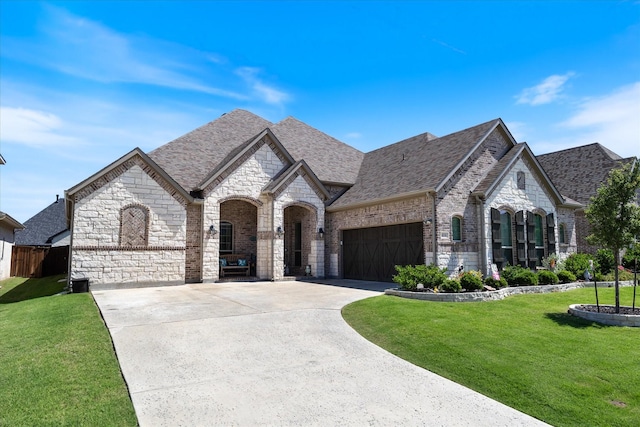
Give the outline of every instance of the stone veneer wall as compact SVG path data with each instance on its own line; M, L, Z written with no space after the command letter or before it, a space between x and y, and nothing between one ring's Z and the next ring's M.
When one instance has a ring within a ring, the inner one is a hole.
M187 220L186 243L185 268L185 281L189 283L196 283L202 281L202 241L203 235L202 212L202 204L191 204L187 206Z
M83 191L75 196L71 269L71 278L88 278L90 283L161 282L184 281L185 277L186 216L186 201L182 200L156 174L150 175L147 169L138 161L133 161L117 174L93 187L91 192ZM147 246L119 246L119 240L121 209L129 205L140 205L149 209Z
M560 224L565 224L565 230L566 244L560 244L560 240L558 235L556 247L557 253L560 259L566 259L571 254L577 252L578 248L578 236L576 224L577 222L578 213L572 209L564 208L558 208L557 213L557 226L556 233L558 233Z
M446 267L450 275L462 265L466 271L473 270L480 270L480 245L481 225L479 220L477 204L470 194L470 190L476 187L485 177L487 173L512 146L505 138L502 132L496 129L487 137L483 143L449 180L439 192L436 206L437 216L436 225L438 234L437 263L440 267ZM461 242L453 242L451 232L451 222L454 215L462 217ZM433 253L430 246L427 253L428 258L433 258Z
M270 248L273 231L271 227L271 202L261 194L262 190L285 165L283 161L269 144L264 143L233 170L225 174L225 178L214 187L205 191L205 196L203 222L205 230L203 249L203 281L215 281L219 279L219 234L211 235L208 231L209 226L219 224L220 218L220 201L239 199L251 202L257 209L257 276L262 279L270 279Z
M348 229L364 228L406 223L423 222L426 218L433 218L432 207L432 198L426 195L399 200L391 201L363 207L333 212L328 212L325 232L326 240L325 244L326 252L325 262L327 267L326 273L327 277L342 277L342 247L341 243L342 235L341 231ZM425 251L432 246L431 225L424 225L423 230ZM429 264L431 260L427 258L425 263Z
M557 226L558 216L555 204L551 196L531 171L530 165L520 158L499 184L494 192L486 200L484 205L485 225L485 243L486 265L487 270L483 272L486 276L491 273L490 268L493 261L491 241L491 227L490 208L507 209L512 215L512 220L515 220L515 212L522 210L534 212L546 215L550 213L554 213L556 239L557 243ZM517 172L525 172L525 190L518 189L517 184ZM514 253L515 251L515 235L514 237ZM515 234L515 226L513 228Z
M291 181L276 197L274 201L274 223L275 227L284 226L284 212L287 207L292 206L301 206L311 211L315 215L315 220L311 225L311 230L317 230L325 225L325 214L324 203L322 199L316 191L308 178L301 173ZM318 233L310 233L309 238L309 252L303 255L303 259L307 258L307 264L311 265L312 275L319 277L325 277L324 248L324 239L319 237ZM284 275L284 240L280 238L274 241L275 246L273 251L274 257L274 279L281 279Z

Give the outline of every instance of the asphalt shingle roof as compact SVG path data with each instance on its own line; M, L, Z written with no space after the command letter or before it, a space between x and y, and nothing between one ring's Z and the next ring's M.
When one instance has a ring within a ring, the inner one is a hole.
M568 149L537 156L539 162L560 193L569 197L582 204L588 204L590 197L594 196L597 190L606 180L610 170L620 166L632 159L625 159L598 143Z
M16 245L40 246L51 244L50 238L68 229L67 225L64 199L61 198L38 213L24 223L25 229L16 231L15 238Z
M355 184L341 197L333 203L331 207L341 207L423 190L435 189L447 177L475 146L500 120L496 119L485 123L438 138L433 139L433 135L425 133L376 150L366 154Z
M275 124L245 110L237 109L150 152L149 156L187 191L197 188L203 180L221 167L243 146L268 127L296 161L303 160L308 164L322 182L354 184L364 153L357 150L292 117Z

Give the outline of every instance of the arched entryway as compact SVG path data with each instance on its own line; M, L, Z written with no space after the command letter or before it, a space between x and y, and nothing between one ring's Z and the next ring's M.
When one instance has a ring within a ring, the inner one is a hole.
M305 267L313 265L315 267L315 262L311 262L310 258L312 251L312 243L316 238L316 214L315 209L301 205L292 205L284 209L284 254L285 276L303 276L306 274ZM319 272L311 271L310 274L314 276Z
M257 244L257 208L254 204L244 200L232 199L220 203L220 218L218 226L219 248L219 255L220 259L229 259L231 263L237 263L239 259L246 260L248 264L250 276L256 276ZM228 269L224 277L244 275L242 269Z

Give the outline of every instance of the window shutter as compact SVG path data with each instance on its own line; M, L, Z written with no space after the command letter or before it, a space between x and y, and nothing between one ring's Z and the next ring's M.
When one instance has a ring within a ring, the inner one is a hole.
M527 266L526 252L525 225L525 218L524 211L516 212L515 218L516 222L516 238L517 260L518 264L523 267Z
M547 214L547 245L548 255L556 252L556 248L555 231L554 227L555 227L554 217L553 213Z
M500 211L491 207L490 214L491 212L491 225L492 245L493 261L497 265L499 269L504 261L502 250L501 230Z
M535 214L532 212L526 212L527 244L527 249L529 265L529 268L534 269L536 265L537 258L536 255L536 247L535 224Z

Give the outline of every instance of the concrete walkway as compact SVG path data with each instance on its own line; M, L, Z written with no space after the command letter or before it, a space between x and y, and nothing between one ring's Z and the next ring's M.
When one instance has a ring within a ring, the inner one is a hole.
M120 364L141 426L280 425L288 426L415 425L443 426L540 426L541 422L396 357L364 339L344 322L339 309L350 302L380 294L382 289L347 283L347 287L291 281L275 282L204 284L112 290L92 290L111 333Z

